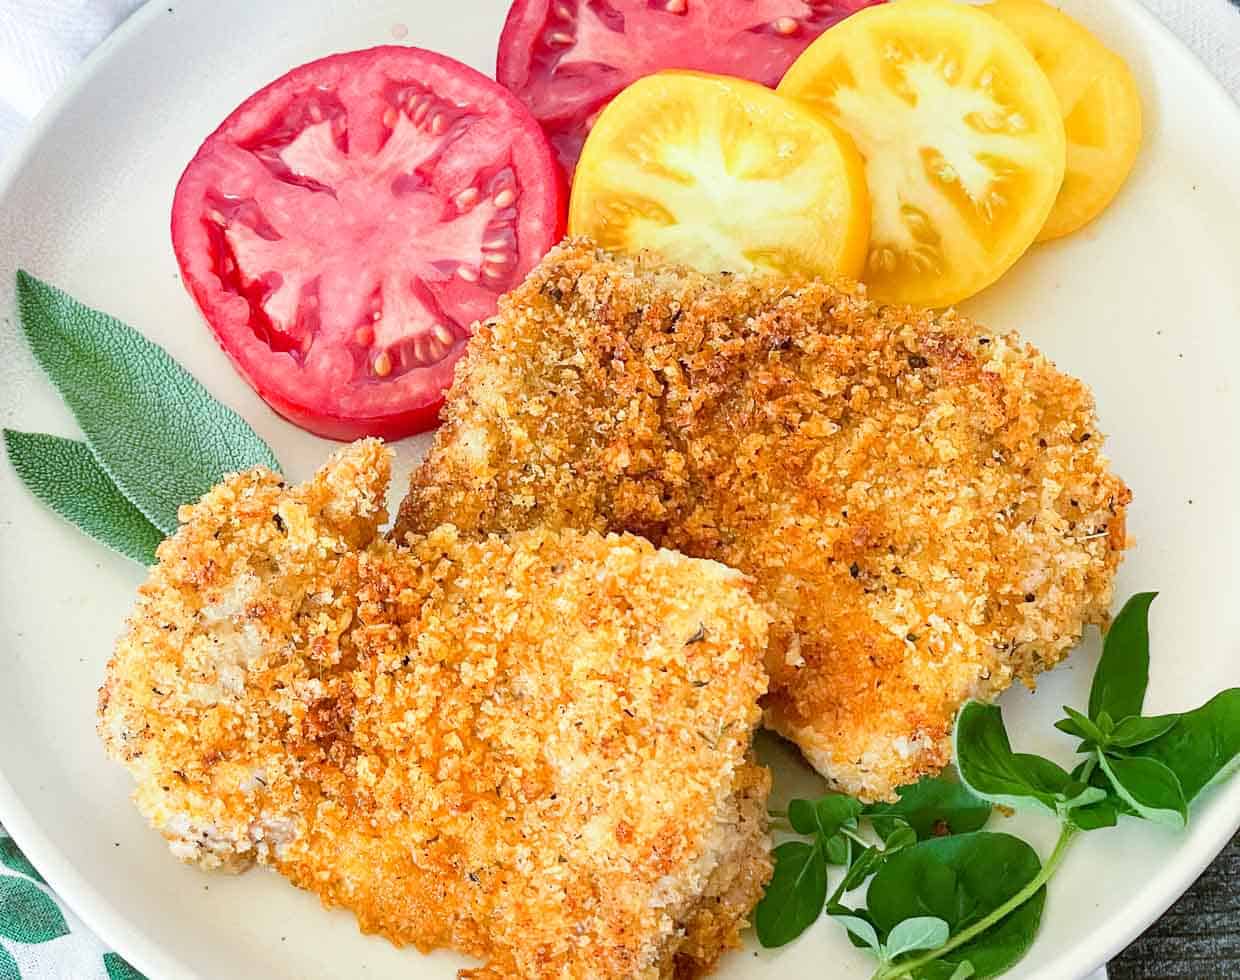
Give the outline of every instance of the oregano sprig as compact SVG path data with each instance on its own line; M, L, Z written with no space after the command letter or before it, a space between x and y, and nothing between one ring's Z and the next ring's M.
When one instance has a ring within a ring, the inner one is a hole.
M1228 689L1192 712L1146 717L1142 713L1149 674L1149 612L1155 593L1142 593L1128 600L1106 635L1086 712L1067 707L1056 727L1077 739L1082 761L1070 771L1050 759L1013 750L999 707L970 701L959 712L953 736L960 783L941 776L901 789L899 802L864 805L833 793L816 801L793 800L788 810L791 828L813 841L789 841L776 849L776 878L785 886L795 878L792 861L817 854L812 887L768 889L755 918L760 942L769 946L786 944L825 913L844 928L854 945L871 950L878 962L873 980L961 980L999 976L1028 951L1039 928L1047 885L1080 834L1116 825L1121 816L1185 826L1190 804L1207 788L1240 765L1240 689ZM1059 820L1060 834L1044 865L1030 845L1010 835L983 831L993 804L1036 810ZM848 860L833 892L828 896L827 844L842 837L849 842ZM863 905L849 907L842 899L868 882ZM768 915L784 908L783 930L770 930ZM866 825L883 844L865 842Z

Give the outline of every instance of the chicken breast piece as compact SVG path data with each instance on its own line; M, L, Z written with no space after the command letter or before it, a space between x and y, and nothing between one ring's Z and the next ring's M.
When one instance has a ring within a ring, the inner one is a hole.
M135 802L180 858L203 867L240 870L257 860L356 915L363 930L424 949L450 946L486 962L466 975L482 978L692 977L705 971L737 938L771 871L765 805L770 776L748 756L763 691L767 619L736 571L662 550L637 537L537 530L505 538L464 538L447 525L400 548L379 536L390 456L377 442L347 447L305 485L291 489L263 469L232 477L183 512L183 528L163 545L100 691L99 730L110 755L127 766L137 781Z
M1086 624L1104 622L1122 550L1129 490L1108 468L1089 390L1014 335L993 335L961 315L873 305L859 286L697 273L643 257L614 257L578 240L556 249L476 334L449 396L446 419L402 506L397 532L419 532L448 520L470 534L547 527L633 532L686 554L718 560L752 575L773 616L767 724L795 741L834 787L871 801L948 763L953 718L964 699L989 698L1055 664L1077 642Z

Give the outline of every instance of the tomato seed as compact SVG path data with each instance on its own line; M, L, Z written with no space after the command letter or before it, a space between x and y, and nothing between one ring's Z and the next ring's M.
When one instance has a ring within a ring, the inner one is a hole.
M374 330L368 325L363 325L357 329L354 336L357 344L364 347L368 347L372 345L374 341Z
M392 367L392 361L390 355L386 352L381 352L375 359L373 363L373 369L375 374L380 377L385 377L391 373Z
M454 335L447 327L442 324L436 324L432 331L435 338L439 340L441 344L450 345L454 339Z
M493 200L493 204L499 208L505 208L514 203L516 199L516 192L510 188L506 188L498 193Z
M572 44L574 39L572 35L561 31L551 32L548 38L548 43L555 45L567 46Z
M669 13L678 14L684 14L687 9L687 4L686 0L667 0L665 8Z
M383 125L389 129L394 128L397 118L397 111L393 108L389 107L385 112L383 116Z
M463 265L458 268L457 273L459 278L466 282L472 283L476 283L479 277L478 272L466 266Z
M793 34L798 30L799 24L794 18L785 16L779 18L772 22L772 26L776 32L787 37Z

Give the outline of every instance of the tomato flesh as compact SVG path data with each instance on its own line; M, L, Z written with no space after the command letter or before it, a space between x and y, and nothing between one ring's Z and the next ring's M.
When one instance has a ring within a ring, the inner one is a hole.
M566 172L571 176L585 139L603 106L637 78L665 69L684 69L740 77L774 87L797 56L826 29L856 11L883 0L516 0L510 11L499 44L496 78L523 100L543 126Z
M545 139L529 113L507 91L465 65L421 49L391 46L338 55L298 67L245 101L202 146L178 183L172 214L172 238L185 281L222 346L251 385L279 413L312 432L338 440L376 434L393 440L432 427L473 323L494 314L499 296L523 277L562 235L566 193Z

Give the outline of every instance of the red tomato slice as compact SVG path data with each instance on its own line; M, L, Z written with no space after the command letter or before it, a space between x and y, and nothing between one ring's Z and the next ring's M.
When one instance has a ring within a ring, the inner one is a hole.
M432 427L473 323L495 313L498 296L523 278L563 233L566 194L551 151L535 120L510 93L474 70L446 57L416 48L390 46L332 56L296 68L243 102L204 143L179 181L172 210L172 238L184 280L223 347L244 377L276 411L315 434L345 440L371 434L393 439Z
M570 177L597 113L620 91L638 78L665 69L687 69L746 78L774 87L797 56L827 28L860 9L883 0L516 0L510 11L499 43L496 78L523 100L543 126Z

